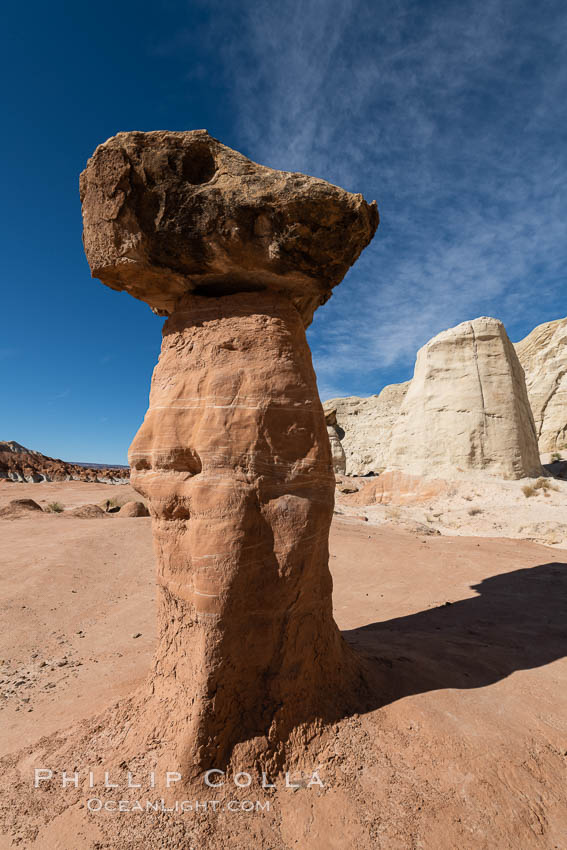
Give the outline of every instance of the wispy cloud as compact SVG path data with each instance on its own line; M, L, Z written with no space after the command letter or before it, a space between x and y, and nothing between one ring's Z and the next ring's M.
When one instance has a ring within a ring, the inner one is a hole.
M481 314L500 316L516 339L540 321L566 314L567 220L567 8L562 1L490 0L482 4L420 3L415 0L280 0L259 0L253 4L221 4L223 13L215 16L215 46L231 93L240 145L251 157L272 166L317 175L378 200L382 222L375 240L323 310L319 310L309 334L322 394L377 392L385 382L410 375L417 348L439 330Z
M52 395L48 399L48 405L52 405L57 403L69 397L71 393L70 387L60 391Z

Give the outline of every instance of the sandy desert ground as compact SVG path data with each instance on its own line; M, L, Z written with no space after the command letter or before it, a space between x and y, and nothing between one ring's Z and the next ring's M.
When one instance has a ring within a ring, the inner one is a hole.
M514 538L489 524L503 521L492 496L472 487L447 497L462 516L460 532L415 512L431 510L430 504L387 515L388 507L339 506L330 537L336 620L350 644L366 658L372 684L370 699L302 745L292 766L292 778L316 766L325 786L287 788L279 781L275 790L221 790L219 799L270 800L270 811L214 811L161 814L88 813L86 788L54 791L51 797L33 787L33 766L42 766L68 739L67 727L91 729L80 724L141 686L150 663L155 635L151 519L143 518L80 519L57 513L0 519L1 654L2 847L74 850L81 848L240 848L330 850L381 848L388 850L489 850L567 849L567 620L566 615L567 558L562 548ZM33 485L0 482L0 508L13 498L33 498L43 504L57 500L69 508L110 498L136 498L131 488L73 482ZM543 504L544 495L522 500L513 492L520 510ZM547 497L556 508L548 521L559 521L560 490ZM530 518L518 514L511 517L516 527ZM476 499L484 514L468 514Z
M537 479L504 480L486 477L463 476L450 480L417 477L394 473L373 477L340 477L336 503L336 513L359 517L372 524L393 523L400 527L427 534L441 534L445 536L459 536L500 537L526 540L564 549L567 545L567 463L555 464L562 477L543 476ZM382 480L388 480L392 486L385 486L385 501L380 503Z

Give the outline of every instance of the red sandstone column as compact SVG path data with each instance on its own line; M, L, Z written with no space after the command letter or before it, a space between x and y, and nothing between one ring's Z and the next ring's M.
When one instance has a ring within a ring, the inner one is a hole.
M159 637L152 678L153 693L160 703L161 722L182 722L188 759L210 765L221 763L235 743L253 738L265 739L259 748L282 739L295 724L327 713L348 679L345 649L332 616L332 582L328 566L328 536L334 501L334 481L328 436L303 325L297 310L280 294L264 292L214 298L187 296L164 327L162 351L153 376L149 410L130 450L133 486L150 500L158 567Z

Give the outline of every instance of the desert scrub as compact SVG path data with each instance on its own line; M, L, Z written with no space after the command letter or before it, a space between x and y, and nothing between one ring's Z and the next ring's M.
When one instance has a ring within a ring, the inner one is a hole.
M61 503L57 502L51 502L46 506L45 511L55 513L60 513L64 511L64 507Z
M549 478L540 477L532 484L523 486L522 491L527 499L528 498L538 494L540 491L544 493L544 496L549 496L549 490L557 491L559 488L553 484Z
M540 490L540 489L545 491L550 490L558 490L557 486L555 486L549 478L540 477L536 481L534 485L536 489Z
M400 518L401 512L398 507L388 507L385 512L385 514L388 519L397 520Z
M469 516L474 516L483 513L482 509L478 507L471 507L468 511Z

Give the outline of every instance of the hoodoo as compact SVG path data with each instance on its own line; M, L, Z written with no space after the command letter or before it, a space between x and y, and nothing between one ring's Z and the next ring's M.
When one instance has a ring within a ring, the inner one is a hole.
M490 317L481 317L442 332L429 341L418 353L413 377L393 428L388 467L410 473L450 478L456 475L483 475L514 479L542 474L533 415L530 408L523 371L514 348L501 321Z
M330 444L304 329L373 236L379 220L376 205L318 179L261 167L201 131L183 132L121 133L97 148L81 177L85 249L93 275L112 288L129 292L168 318L164 325L162 351L152 379L149 410L130 450L132 485L150 501L157 564L159 637L147 698L154 721L153 735L173 741L184 764L212 767L228 760L235 745L244 741L254 755L274 751L296 725L328 714L352 688L359 670L332 617L332 583L328 565L328 537L334 502L334 480Z

